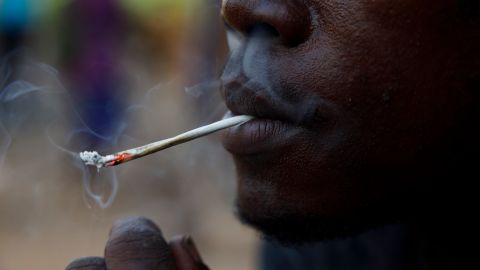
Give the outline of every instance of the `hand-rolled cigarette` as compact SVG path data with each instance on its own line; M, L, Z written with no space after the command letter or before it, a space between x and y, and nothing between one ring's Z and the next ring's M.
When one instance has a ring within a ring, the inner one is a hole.
M80 157L85 164L95 166L99 169L102 167L115 166L144 156L149 155L167 148L193 140L197 138L202 137L217 131L242 124L254 118L252 117L253 116L241 115L224 119L214 123L194 129L171 138L155 142L135 148L104 156L95 151L86 151L79 153Z

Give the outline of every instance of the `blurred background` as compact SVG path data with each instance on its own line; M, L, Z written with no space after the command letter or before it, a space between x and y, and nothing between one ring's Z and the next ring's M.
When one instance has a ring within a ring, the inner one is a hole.
M235 181L233 164L215 134L118 167L99 170L84 167L75 154L83 150L98 150L103 153L114 152L172 136L195 127L220 119L225 112L218 90L218 77L228 52L219 13L220 0L0 0L0 270L19 269L63 269L75 257L102 254L110 226L118 218L134 215L144 215L158 223L167 238L179 234L193 235L206 262L214 269L253 269L257 263L257 239L254 232L240 224L234 217Z

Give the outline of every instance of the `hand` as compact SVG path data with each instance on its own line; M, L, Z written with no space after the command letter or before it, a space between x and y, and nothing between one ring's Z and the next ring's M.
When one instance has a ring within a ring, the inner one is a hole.
M120 220L115 223L110 232L109 239L106 245L104 257L84 257L76 259L67 266L65 270L208 270L208 268L203 262L193 242L190 237L176 237L168 243L164 239L160 230L152 221L141 217L135 217Z

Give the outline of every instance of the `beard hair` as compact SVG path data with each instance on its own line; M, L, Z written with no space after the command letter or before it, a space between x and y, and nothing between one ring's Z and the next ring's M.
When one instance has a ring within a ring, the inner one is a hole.
M259 212L258 208L254 211L243 208L237 199L236 208L236 217L244 224L252 227L260 232L262 237L269 241L273 241L285 246L299 246L316 242L350 238L373 229L396 223L401 223L411 218L412 212L410 207L400 206L391 203L381 204L377 206L359 210L352 214L340 217L326 216L321 214L296 212L279 209L275 210L268 209L260 209L268 212Z

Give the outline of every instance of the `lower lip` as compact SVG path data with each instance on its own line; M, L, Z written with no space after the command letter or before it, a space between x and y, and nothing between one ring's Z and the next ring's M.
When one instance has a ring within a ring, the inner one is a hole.
M276 149L281 148L289 144L295 135L301 132L301 128L291 124L277 120L256 118L241 125L233 127L223 131L222 136L223 145L230 153L243 155L256 154L264 152L270 152Z

